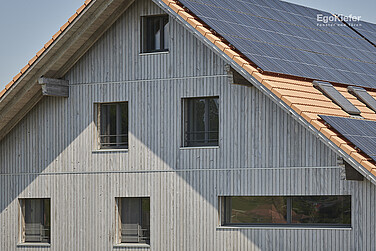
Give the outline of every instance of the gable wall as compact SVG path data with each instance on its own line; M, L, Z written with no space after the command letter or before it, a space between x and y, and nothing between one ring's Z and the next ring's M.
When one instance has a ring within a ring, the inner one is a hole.
M359 241L367 234L359 230L375 224L365 222L370 205L358 199L353 203L354 230L333 229L317 230L287 229L238 229L218 228L218 195L286 195L351 194L354 198L375 198L374 187L367 182L348 182L340 179L340 168L336 166L336 155L264 95L253 87L230 84L225 63L175 21L171 20L171 48L168 54L139 55L139 16L163 13L149 1L143 0L135 3L130 8L66 75L70 85L70 99L45 98L26 116L0 144L0 186L1 190L0 223L3 227L0 233L0 249L12 250L18 239L18 198L49 197L52 201L52 239L51 250L109 250L113 248L115 233L115 197L151 196L151 245L153 250L269 250L284 247L288 249L310 249L318 243L325 249L351 250L375 243ZM181 97L220 96L220 147L185 149L180 148L181 126ZM95 102L129 101L129 151L96 151Z

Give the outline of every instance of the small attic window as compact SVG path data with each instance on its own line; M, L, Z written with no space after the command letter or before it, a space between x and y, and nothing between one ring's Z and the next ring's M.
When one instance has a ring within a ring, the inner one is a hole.
M325 95L329 98L346 112L351 115L357 115L359 116L361 112L349 101L337 90L333 87L333 85L327 82L317 81L313 81L313 86L319 90Z
M142 43L141 45L142 49L142 53L164 52L168 51L169 45L169 19L168 15L163 15L159 16L150 16L142 17L142 35L141 39Z
M358 87L350 86L347 88L349 92L359 99L359 100L365 104L371 109L376 112L376 101L364 88Z

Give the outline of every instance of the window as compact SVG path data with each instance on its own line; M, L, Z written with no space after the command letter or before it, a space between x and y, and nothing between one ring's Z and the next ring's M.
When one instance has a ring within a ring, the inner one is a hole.
M50 199L20 199L21 213L21 242L25 243L50 243L51 222L50 205Z
M119 227L119 243L139 243L150 244L150 198L118 198L118 209L120 222Z
M146 53L155 52L159 52L168 51L169 43L169 31L168 27L169 19L167 14L162 16L150 16L142 18L143 28L143 36L141 40L142 42L142 52Z
M293 196L289 197L283 196L234 196L232 197L220 197L221 209L221 221L222 225L273 225L310 226L332 226L351 227L351 196Z
M219 130L219 108L218 97L209 97L207 98L189 98L183 99L183 131L183 146L187 147L206 146L218 146Z
M114 148L121 149L128 149L128 102L123 102L121 103L107 103L99 104L99 144L101 149L110 149Z
M334 87L331 83L319 81L313 81L313 86L319 90L330 99L339 106L346 112L351 115L360 115L360 113L359 109L355 106L348 100L336 89Z

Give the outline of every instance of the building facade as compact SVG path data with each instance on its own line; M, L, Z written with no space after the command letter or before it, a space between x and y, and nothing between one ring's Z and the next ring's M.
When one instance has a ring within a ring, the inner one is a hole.
M376 243L372 233L376 223L374 215L376 196L375 185L368 180L358 181L344 179L342 174L344 168L339 155L267 95L245 80L237 83L234 71L225 60L195 36L171 15L168 19L166 51L149 53L143 52L143 17L167 14L151 0L140 0L133 3L63 77L69 81L69 98L45 97L0 141L0 250L7 250L274 250L375 250ZM221 219L221 197L238 196L329 196L351 196L351 226L310 226L224 225ZM211 145L185 145L185 103L192 98L217 98L218 116L218 143ZM150 198L150 243L121 243L120 229L119 201L125 198ZM128 110L127 146L120 149L109 147L104 149L100 147L101 104L125 103ZM23 205L29 199L48 199L50 204L50 243L23 242Z

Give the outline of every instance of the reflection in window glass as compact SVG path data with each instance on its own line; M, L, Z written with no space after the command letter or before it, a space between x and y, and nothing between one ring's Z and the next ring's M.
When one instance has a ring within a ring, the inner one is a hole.
M286 202L286 198L280 197L232 197L227 199L226 203L229 205L230 213L231 213L229 221L230 223L241 224L248 224L283 223L287 223L286 210L287 206Z
M350 196L308 196L304 197L294 197L292 201L292 223L305 224L327 223L328 224L332 223L335 224L339 223L342 224L351 224L351 209Z
M184 106L184 115L185 119L184 124L185 124L184 139L184 146L214 146L218 145L219 129L219 107L218 98L217 97L213 98L195 98L185 99L183 104Z
M127 101L122 103L116 103L100 104L100 122L99 126L100 130L100 149L111 148L128 148L128 105Z
M158 52L167 51L169 46L169 35L168 26L169 20L168 16L165 15L161 16L153 16L143 17L143 25L142 52Z
M247 224L266 225L270 224L283 225L334 226L348 227L351 226L351 196L231 196L226 197L221 197L221 221L223 225L241 225Z

